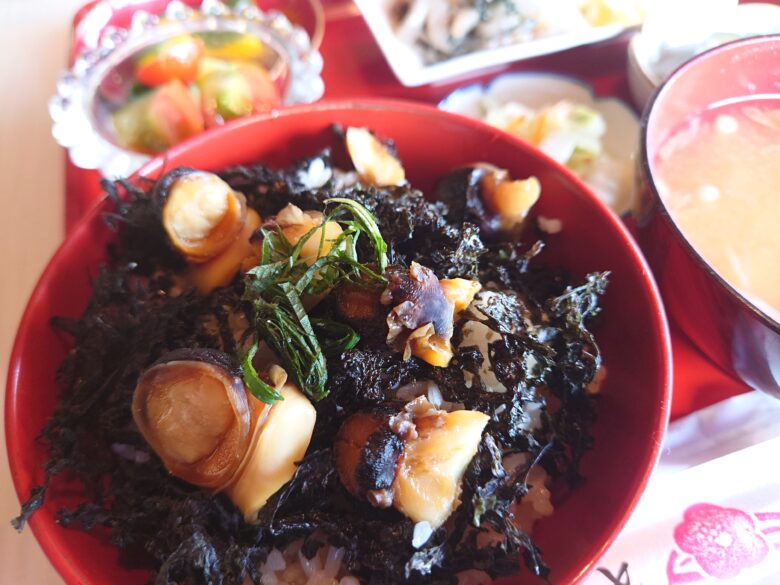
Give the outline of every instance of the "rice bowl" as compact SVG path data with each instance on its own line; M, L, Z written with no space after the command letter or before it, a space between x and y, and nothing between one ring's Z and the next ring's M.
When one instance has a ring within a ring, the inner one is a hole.
M651 309L658 304L651 284L638 284L629 287L641 291L639 296L634 296L632 301L626 301L629 313L636 316L637 332L629 334L629 339L636 339L633 335L640 335L646 344L650 338L661 341L659 346L654 341L648 354L642 356L659 366L655 371L654 388L638 399L639 407L649 408L655 415L639 425L647 430L647 434L635 439L629 429L636 428L637 418L632 417L633 407L620 401L614 391L616 385L621 386L633 378L633 372L622 371L622 366L610 366L610 371L604 383L602 391L602 420L610 421L607 431L620 433L626 437L622 447L631 446L635 449L646 442L646 435L662 431L666 412L666 403L662 396L668 389L668 370L663 364L668 365L668 346L664 349L665 333L664 324L659 312ZM526 176L532 173L539 176L543 189L547 188L553 195L549 202L538 211L548 216L561 218L564 228L556 237L559 241L551 243L549 248L553 262L565 261L568 265L580 267L574 271L581 274L590 269L587 265L587 257L593 254L619 258L611 266L624 266L626 262L641 262L631 244L625 239L625 247L616 247L596 238L592 249L578 255L576 248L561 245L566 238L577 238L582 229L576 215L564 208L559 208L559 197L566 197L567 190L577 191L580 187L577 182L538 155L531 153L525 164L534 169L523 168L523 163L518 164L515 158L504 154L494 153L491 157L491 162L501 166L512 167L513 176ZM364 111L347 109L341 110L331 110L327 108L313 109L308 112L299 114L303 118L309 117L309 123L315 122L315 131L297 135L301 143L322 145L324 130L330 122L324 120L339 121L345 124L357 123L372 127L380 134L392 135L397 141L400 158L405 161L411 161L411 165L407 170L413 181L417 176L423 179L414 183L429 187L431 178L452 168L459 162L463 164L483 157L474 151L455 153L453 157L446 161L436 161L418 151L418 156L408 156L408 150L416 148L405 136L414 136L413 128L402 129L392 128L374 118L370 113L378 111L370 107ZM584 553L587 550L593 551L594 542L587 539L579 544L576 539L564 550L549 545L556 540L554 536L554 526L564 526L573 519L572 513L581 517L583 512L582 508L576 511L572 504L578 500L573 496L565 499L554 514L555 524L549 524L546 532L544 524L540 525L539 536L549 560L555 574L560 576L561 582L569 582L595 560L592 553ZM639 488L644 482L657 453L657 442L651 441L643 450L640 467L626 472L625 468L621 471L622 480L618 480L614 475L608 478L605 482L595 475L585 473L587 480L581 493L586 497L589 490L604 487L604 491L614 493L617 488L621 489L615 496L618 508L623 511L618 519L610 521L590 524L601 536L595 538L596 548L603 547L610 538L603 538L608 531L611 535L622 522L625 511L637 497ZM443 117L446 126L452 132L463 131L464 124L473 133L487 132L490 136L489 140L495 140L496 133L504 143L514 149L518 148L512 140L497 133L482 129L441 113L434 113L424 108L412 108L408 106L395 106L395 110L391 108L394 116L415 118L415 116L430 117ZM228 154L224 149L220 152L208 148L208 154L204 151L185 160L177 160L176 165L181 163L209 168L217 168L237 161L234 157L231 161ZM595 221L608 225L610 220L608 212L587 196L578 195L572 198L574 208L578 206L581 213L583 209L591 209L583 213ZM112 559L117 558L109 553L105 563L79 564L91 576L81 581L103 582L109 574L118 570ZM628 282L640 283L647 275L640 270L633 273L633 268L624 272L618 270L616 282L617 294L612 287L606 298L607 306L617 298L624 298L620 293ZM608 448L609 442L603 439L605 430L604 426L596 426L596 444L605 450L599 453L599 449L594 450L587 461L587 465L597 465L601 462L605 470L609 468L607 462L615 453ZM62 557L63 552L73 545L84 546L89 543L89 547L103 546L90 537L83 541L84 535L71 531L58 538L67 538L69 544L65 549L61 544L54 549L47 547L62 570L67 572L66 564L61 565L55 558ZM241 162L259 157L277 159L295 155L291 152L280 155L279 150L268 150L262 151L247 149L241 153ZM638 358L627 355L632 352L621 351L612 340L609 323L607 321L605 354L609 360L610 354L631 361ZM32 482L28 472L23 472L24 466L19 466L19 459L13 457L18 488L25 492ZM291 132L291 125L283 126L271 119L265 119L268 132L263 138L271 141L274 132ZM37 533L39 524L53 521L52 512L48 505L32 518L33 528ZM13 437L21 428L13 424L15 408L14 404L24 404L17 402L9 405L9 449L15 444ZM102 232L94 219L91 228L85 223L76 233L76 237L91 237ZM249 123L235 126L231 131L234 139L243 132L243 142L253 135ZM55 312L74 315L79 303L78 299L68 300L69 306L55 307ZM614 504L607 508L598 505L590 507L595 514L607 513L609 518L609 508L615 509ZM624 237L619 227L611 226L610 236ZM26 367L18 370L22 375L21 381L31 373ZM639 348L648 346L634 343L632 348L639 353L644 353ZM20 472L27 478L20 487ZM55 533L51 533L51 529L46 530L54 536L63 529L55 529ZM327 555L321 562L324 568L327 563ZM198 157L208 157L207 165ZM203 144L203 140L193 142L192 145ZM381 110L383 115L387 117L387 110ZM300 143L295 151L301 153ZM85 290L84 285L78 285L81 291ZM93 258L97 259L99 254L95 252ZM296 118L290 117L292 125ZM106 545L106 551L110 551L110 546ZM41 410L39 417L46 414ZM540 205L545 203L542 197ZM616 518L613 511L611 518ZM173 158L178 155L174 151ZM66 555L74 554L68 551ZM103 577L98 576L103 572Z

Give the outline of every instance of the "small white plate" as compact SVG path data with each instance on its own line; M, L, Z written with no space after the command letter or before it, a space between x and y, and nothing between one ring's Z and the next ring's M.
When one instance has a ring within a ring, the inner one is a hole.
M635 172L635 155L638 145L640 128L637 115L621 99L596 97L590 86L578 80L557 74L528 72L530 73L512 73L499 76L487 85L470 85L456 90L439 103L439 107L444 110L480 119L482 115L481 100L486 96L499 105L514 101L535 109L543 108L562 100L566 100L591 107L602 115L606 124L606 132L602 139L604 152L620 165L621 175L618 179L620 186L615 201L606 201L615 212L621 215L630 212L635 202L634 176Z
M557 52L574 47L603 41L619 34L627 28L617 24L590 28L569 33L561 33L537 39L496 48L475 51L434 63L426 64L418 50L400 39L393 31L389 16L387 0L354 0L386 59L397 78L405 86L418 86L460 76L489 67Z

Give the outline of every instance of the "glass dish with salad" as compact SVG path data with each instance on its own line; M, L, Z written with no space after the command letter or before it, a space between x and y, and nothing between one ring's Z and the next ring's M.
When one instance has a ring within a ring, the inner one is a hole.
M160 152L210 127L241 117L270 110L281 103L281 86L284 80L278 55L257 37L251 34L226 31L209 31L181 34L157 43L133 57L122 68L129 69L130 91L124 91L128 79L123 76L118 95L112 95L110 78L102 85L99 98L106 101L105 107L112 111L108 128L118 143L127 149L151 154Z
M177 2L170 2L162 16L136 11L129 29L106 27L97 46L82 49L71 69L63 74L58 85L58 93L50 102L54 138L69 150L70 158L77 167L98 169L106 176L123 176L136 170L152 155L157 154L205 130L245 116L268 111L278 106L316 101L325 91L321 77L322 60L305 29L291 23L284 14L271 10L264 12L252 6L230 9L218 3L204 4L198 11Z

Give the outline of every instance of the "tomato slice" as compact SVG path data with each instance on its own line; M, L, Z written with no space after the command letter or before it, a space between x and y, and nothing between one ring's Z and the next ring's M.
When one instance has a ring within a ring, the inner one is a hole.
M127 148L147 153L156 153L164 150L177 143L202 131L204 127L203 118L197 101L186 87L179 80L174 80L146 94L117 111L112 118L115 133L120 144Z
M151 117L169 147L204 130L204 121L197 103L188 89L179 81L174 80L159 89L151 105Z
M267 111L279 105L281 98L278 88L269 75L267 71L263 67L249 63L239 64L240 70L250 86L254 113Z
M204 55L205 49L203 41L199 38L188 34L182 34L162 42L142 54L136 62L135 74L139 82L151 87L162 85L175 79L187 85L196 78L200 61Z

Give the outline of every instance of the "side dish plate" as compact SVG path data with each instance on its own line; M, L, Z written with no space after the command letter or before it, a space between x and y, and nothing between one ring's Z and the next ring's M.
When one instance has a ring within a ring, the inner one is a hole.
M575 47L603 41L616 36L626 30L626 26L615 24L588 28L575 32L555 34L550 36L490 49L484 49L456 56L434 63L426 63L418 51L397 36L390 20L387 1L369 0L354 0L388 63L399 81L407 87L419 86L461 76L494 66L554 53Z

